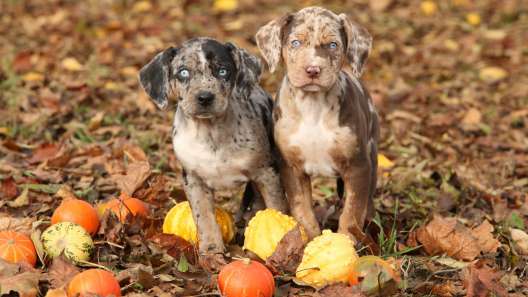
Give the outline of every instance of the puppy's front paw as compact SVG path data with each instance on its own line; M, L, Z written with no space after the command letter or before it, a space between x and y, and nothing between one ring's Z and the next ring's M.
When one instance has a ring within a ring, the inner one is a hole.
M201 267L205 270L209 272L217 272L221 270L221 268L227 264L227 260L226 259L222 253L207 253L203 254L200 254L199 259L199 263Z

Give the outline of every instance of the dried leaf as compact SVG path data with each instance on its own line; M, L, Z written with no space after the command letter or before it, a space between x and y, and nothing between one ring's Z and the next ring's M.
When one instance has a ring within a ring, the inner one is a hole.
M458 222L456 218L444 218L438 215L434 215L433 220L424 227L417 229L417 238L423 245L427 253L431 255L435 255L444 253L456 259L468 261L474 260L482 252L492 252L496 250L499 244L497 240L490 234L493 229L489 223L485 222L473 230L471 230Z
M0 231L6 230L10 230L23 233L27 235L31 234L32 228L32 226L33 222L37 219L28 217L24 218L19 218L11 217L6 214L2 213L0 213Z
M496 82L503 79L507 77L508 73L503 69L499 67L495 67L491 66L493 67L485 67L481 69L479 73L479 77L482 81L490 83Z
M45 277L51 284L53 288L62 288L66 286L74 276L78 274L80 271L78 268L66 260L61 256L53 259L52 263L48 270L48 272Z
M31 164L39 163L45 161L54 157L57 155L60 149L60 146L56 144L48 143L44 143L34 150L32 156L27 161Z
M6 204L11 207L13 208L17 208L29 205L29 189L26 187L18 197L11 201L8 201Z
M197 263L197 256L198 256L196 248L190 243L184 239L178 236L171 234L159 233L150 238L150 240L161 248L161 249L166 250L169 255L178 260L179 260L182 255L193 265Z
M15 180L11 177L4 179L0 184L0 199L9 200L16 197L18 194L17 186Z
M513 228L510 228L510 231L511 237L515 245L516 250L519 254L524 255L528 255L528 234L522 230Z
M367 3L369 3L370 10L371 9L375 11L380 12L386 10L393 2L393 0L371 0Z
M494 238L492 232L494 231L494 227L486 220L478 226L472 229L472 235L476 238L479 247L483 253L493 253L497 252L497 251L500 246L500 242Z
M238 7L238 0L215 0L213 5L213 9L217 11L223 12L227 12L236 10Z
M437 12L438 8L435 2L434 1L426 0L427 1L422 1L420 5L421 12L428 16L434 15Z
M462 120L462 124L467 125L476 125L482 122L482 115L478 109L472 108L466 112L466 114Z
M76 72L79 71L83 70L83 65L78 62L75 58L69 57L64 59L63 59L61 63L62 67L67 70Z
M378 166L383 169L388 169L393 167L394 165L394 163L388 158L384 155L382 154L378 154L378 158L377 156L378 162Z
M481 22L481 18L479 14L474 12L470 13L469 12L466 16L466 22L471 25L476 26L478 26Z
M131 196L146 180L150 176L151 172L150 166L148 162L141 161L143 162L138 162L132 163L127 166L127 170L126 174L118 174L112 175L113 180L121 191L126 193Z
M44 76L42 74L35 72L29 72L22 76L22 79L27 82L39 82L44 80Z
M467 291L467 297L487 297L490 293L494 293L498 297L508 296L507 290L503 287L499 281L501 274L497 272L493 269L479 262L473 264L464 270L464 286Z
M297 226L285 234L283 238L279 242L275 250L271 256L267 258L266 265L272 268L276 273L285 274L294 274L302 260L305 243L302 238L299 226Z
M38 284L40 277L40 272L24 272L13 276L0 278L0 295L8 294L12 291L18 293L19 297L36 297L38 294Z
M368 296L359 291L358 287L352 287L341 283L337 283L337 284L330 285L325 287L319 291L318 292L318 296L323 297L341 297L345 296L350 297L364 297Z

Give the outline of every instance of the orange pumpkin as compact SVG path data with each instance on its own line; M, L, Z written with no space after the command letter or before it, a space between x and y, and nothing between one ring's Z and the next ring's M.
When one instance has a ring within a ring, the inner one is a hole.
M61 222L68 222L75 223L81 226L93 236L97 231L99 226L99 219L96 210L88 202L78 199L68 199L64 200L54 212L51 218L52 225Z
M18 263L23 262L27 263L32 266L35 266L37 260L37 256L36 251L34 245L32 241L28 236L21 233L7 230L8 231L0 231L0 257L6 261L13 263Z
M101 214L108 210L113 212L117 216L121 222L125 222L128 216L131 214L134 216L148 216L149 210L146 203L136 198L131 197L123 193L118 199L114 198L110 200L101 206L100 206L99 210Z
M120 285L112 273L101 269L89 269L77 274L70 282L67 289L67 293L68 297L83 297L87 294L101 296L101 297L110 296L121 297L121 292Z
M223 267L218 276L218 285L223 297L270 297L274 295L275 283L272 274L264 265L258 262L247 259L235 261Z

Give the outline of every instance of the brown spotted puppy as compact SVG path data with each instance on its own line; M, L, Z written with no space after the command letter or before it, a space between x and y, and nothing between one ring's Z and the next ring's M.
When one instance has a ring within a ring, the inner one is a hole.
M237 188L249 182L259 191L267 207L273 208L286 212L287 206L275 161L277 157L273 155L272 118L272 99L258 84L261 68L260 63L257 58L229 43L224 44L209 38L196 38L183 43L179 48L171 47L155 56L140 72L140 83L158 107L165 108L168 104L168 98L170 91L178 98L178 105L173 124L173 145L174 151L183 168L184 189L190 203L194 219L197 225L201 258L211 256L219 259L224 249L221 231L216 221L213 202L215 191Z
M345 198L338 231L352 236L360 234L366 220L372 210L372 199L376 184L378 125L378 117L368 92L359 80L362 69L371 47L372 38L366 30L349 20L345 14L337 15L330 11L319 7L309 7L270 22L261 28L256 35L257 44L273 73L279 63L284 63L287 71L278 92L273 113L274 123L274 138L284 160L281 175L292 214L302 223L311 238L320 233L320 228L312 208L311 177L317 176L338 177L344 182Z

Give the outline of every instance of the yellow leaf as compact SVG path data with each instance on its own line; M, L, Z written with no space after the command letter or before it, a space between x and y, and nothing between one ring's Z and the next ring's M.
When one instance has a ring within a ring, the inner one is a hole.
M83 68L82 64L81 64L74 58L69 57L64 59L61 64L64 69L71 71L81 71Z
M428 16L432 15L436 13L438 9L437 4L433 1L426 0L421 2L421 10L424 14Z
M115 91L120 89L119 85L116 83L111 81L104 83L104 88L108 90Z
M490 66L492 67L485 67L481 69L479 73L479 77L481 80L489 83L496 82L503 79L508 75L506 71L499 67Z
M8 135L10 130L9 129L8 127L0 127L0 135Z
M27 82L33 82L42 81L44 80L44 76L42 74L35 72L29 72L24 75L23 75L22 79Z
M383 169L387 169L393 167L394 165L394 163L384 155L382 154L378 154L378 166Z
M152 4L148 1L140 1L136 3L135 4L132 9L135 12L140 13L150 11L152 8Z
M444 44L445 48L451 51L458 51L460 47L458 43L452 39L448 39L444 41Z
M120 73L126 76L135 77L137 76L138 72L137 68L133 66L128 66L121 68Z
M481 22L481 18L479 14L477 13L468 13L466 16L466 22L470 24L471 25L476 26L480 24Z
M214 2L213 9L219 11L223 12L227 12L232 11L237 9L238 5L238 1L236 0L215 0Z

